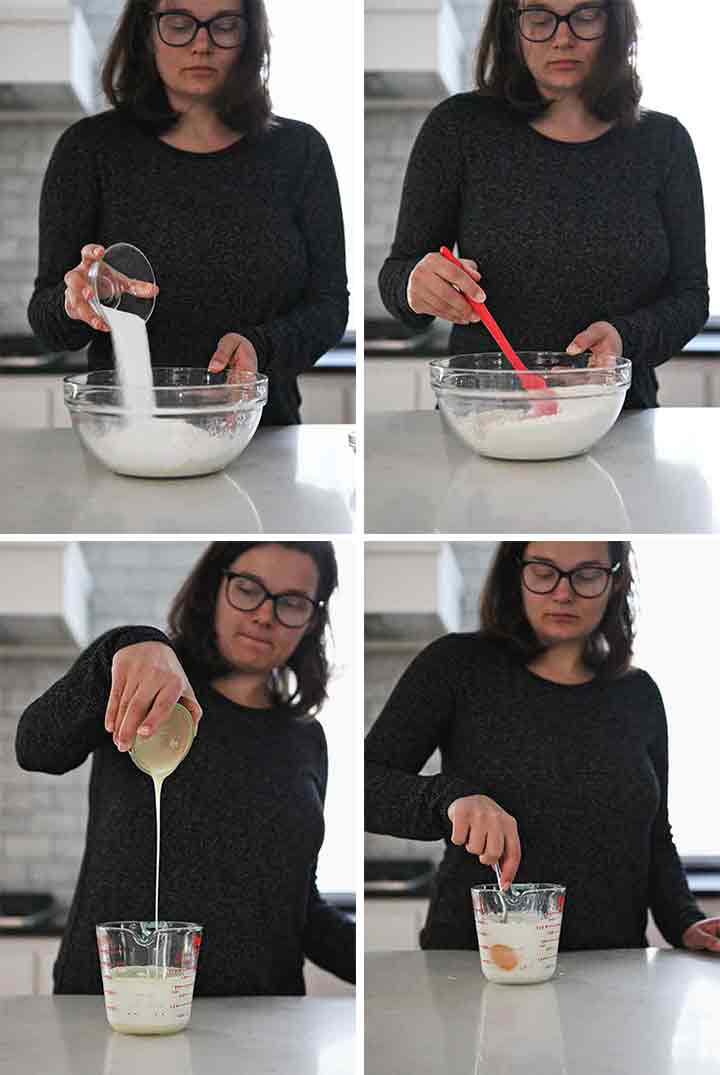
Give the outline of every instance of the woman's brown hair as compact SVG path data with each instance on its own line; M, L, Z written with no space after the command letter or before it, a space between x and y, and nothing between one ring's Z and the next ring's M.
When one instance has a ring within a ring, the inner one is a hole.
M154 0L127 0L110 44L102 67L101 80L103 91L112 105L129 113L143 129L156 134L170 130L180 117L172 108L156 67L151 41ZM249 135L257 135L271 124L271 102L267 85L270 59L269 29L264 0L244 0L243 14L248 24L246 38L215 102L218 117L231 129Z
M220 587L225 584L223 572L243 553L264 542L216 542L210 545L195 566L173 601L168 617L169 637L191 681L194 676L207 681L232 672L234 667L219 653L215 632L215 606ZM310 556L318 569L318 585L315 601L324 603L316 612L308 628L284 668L275 670L271 684L274 703L288 707L292 715L300 717L316 714L326 699L329 670L325 642L328 625L328 601L338 585L337 564L332 542L269 542Z
M617 0L604 4L608 12L607 30L596 58L592 71L582 87L581 97L589 112L604 122L616 121L622 125L631 125L637 120L642 89L635 66L638 26L638 19L633 0ZM552 102L542 97L522 54L517 23L519 0L492 0L478 47L475 74L476 87L481 94L501 99L515 112L531 117L540 116Z
M521 565L528 542L500 542L483 589L480 609L481 633L485 638L501 643L520 661L525 664L541 654L546 648L538 639L525 614L522 595ZM627 672L631 664L634 636L634 580L631 560L632 550L630 542L610 541L608 545L610 564L620 563L620 567L610 582L611 591L604 615L599 625L585 641L582 661L601 679L614 679Z

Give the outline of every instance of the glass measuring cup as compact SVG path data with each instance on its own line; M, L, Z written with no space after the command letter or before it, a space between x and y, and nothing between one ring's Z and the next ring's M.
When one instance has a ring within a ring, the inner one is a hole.
M527 984L545 981L555 973L566 888L560 884L514 884L502 894L495 885L474 885L471 890L476 929L483 973L490 981L511 984Z
M194 740L197 728L190 712L178 702L171 712L170 717L159 725L153 735L146 737L136 734L131 748L129 752L132 759L139 768L151 777L164 778L174 771L187 754Z
M96 933L108 1023L115 1031L128 1034L172 1034L183 1030L189 1023L198 956L203 927L189 922L163 922L158 924L136 921L120 921L97 924Z
M140 249L128 243L116 243L107 248L102 258L92 263L88 271L88 277L92 290L92 296L89 301L94 311L105 320L102 308L106 307L137 315L147 322L155 307L156 295L145 297L132 293L134 282L156 285L155 275L150 262Z

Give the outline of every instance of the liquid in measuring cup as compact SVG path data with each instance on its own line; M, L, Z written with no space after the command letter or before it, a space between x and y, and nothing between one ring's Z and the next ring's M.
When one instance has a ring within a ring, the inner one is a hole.
M476 929L483 973L487 979L494 982L512 984L531 984L545 981L552 977L556 968L564 902L564 887L549 885L513 885L513 897L509 897L507 910L496 886L473 886L472 895Z
M109 1024L117 1032L129 1034L172 1034L182 1030L187 1026L190 1018L195 977L195 971L150 965L113 968L103 975L106 1012Z

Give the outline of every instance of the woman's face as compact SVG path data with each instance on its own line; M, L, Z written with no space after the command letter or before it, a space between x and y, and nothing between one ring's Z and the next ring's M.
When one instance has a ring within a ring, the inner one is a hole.
M612 589L611 581L602 595L588 598L578 596L571 587L568 578L562 578L554 590L546 594L532 593L523 583L521 589L525 615L538 638L545 646L585 640L602 621ZM552 542L530 542L525 549L523 560L539 560L543 562L536 570L542 587L542 578L549 574L543 564L551 565L567 572L580 566L587 567L591 578L593 566L611 567L607 542Z
M543 97L555 99L577 94L590 73L603 43L603 37L588 41L582 40L573 34L567 22L561 22L552 38L543 42L528 41L518 32L518 40L522 55ZM602 5L598 3L580 3L569 0L518 0L518 12L527 11L526 19L534 18L541 22L545 20L542 11L565 15L578 10L577 20L586 17L593 32L607 21L607 14L603 14Z
M151 42L158 72L172 102L190 102L200 99L212 99L221 88L242 50L242 46L229 48L219 47L213 43L207 28L200 28L190 44L177 46L166 44L160 37L157 20L152 21ZM245 0L159 0L154 7L154 14L178 12L178 19L162 29L166 38L179 33L182 26L181 14L194 16L203 21L222 15L244 15ZM227 35L229 24L218 24L217 36L223 32Z
M253 611L240 611L229 602L227 595L227 580L223 579L216 599L215 628L218 648L222 656L239 671L268 674L274 669L285 665L305 634L312 626L313 621L300 628L286 627L276 619L272 600L267 600ZM230 571L250 575L268 591L274 594L287 593L303 595L315 600L319 581L319 573L314 561L308 554L276 544L260 544L239 555L229 567Z

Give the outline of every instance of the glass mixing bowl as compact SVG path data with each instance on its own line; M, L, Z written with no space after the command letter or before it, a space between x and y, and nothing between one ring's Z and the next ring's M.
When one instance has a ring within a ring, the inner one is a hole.
M115 473L140 477L184 477L209 474L223 469L247 447L258 426L267 397L268 380L265 375L243 371L209 373L203 368L153 368L154 388L149 406L147 389L118 385L114 371L100 371L64 378L64 396L76 433L93 456Z
M588 450L610 430L620 413L631 378L631 362L624 358L608 357L606 366L588 366L590 357L587 353L575 356L562 352L518 352L528 370L543 377L546 388L525 390L518 375L500 352L458 355L429 363L431 380L445 424L465 445L478 454L495 458L515 460L552 460L577 455Z

